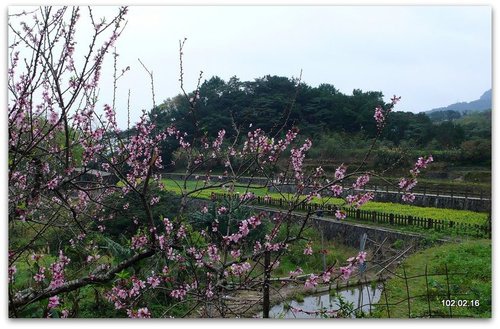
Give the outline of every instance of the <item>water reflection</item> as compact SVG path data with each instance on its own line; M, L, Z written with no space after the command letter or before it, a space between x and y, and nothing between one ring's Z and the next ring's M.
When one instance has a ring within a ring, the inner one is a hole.
M332 294L327 293L304 297L304 300L300 302L293 300L278 304L271 308L270 313L270 318L320 318L324 317L328 313L330 318L340 307L341 302L337 296L340 296L345 303L351 303L352 310L361 310L365 313L370 313L370 305L379 301L382 291L381 286L375 286L365 285L357 287L338 291L336 296ZM355 317L354 311L348 316ZM317 312L321 310L326 312Z

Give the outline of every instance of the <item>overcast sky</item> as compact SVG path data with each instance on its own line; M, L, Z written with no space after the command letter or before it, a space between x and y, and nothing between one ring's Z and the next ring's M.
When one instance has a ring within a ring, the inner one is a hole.
M417 112L448 105L460 101L472 101L492 86L492 73L491 8L487 6L185 6L130 6L128 16L128 24L117 44L119 67L131 66L131 70L118 82L118 110L126 109L128 89L131 90L132 119L136 119L142 109L150 109L152 105L149 78L137 59L141 59L154 74L156 102L160 102L179 93L179 40L187 38L184 54L185 84L187 90L194 90L200 69L206 79L216 75L226 80L235 75L242 80L251 80L269 74L296 78L303 70L303 81L312 87L324 83L332 84L343 93L350 94L355 87L367 91L382 91L387 101L393 94L403 96L397 110ZM101 101L111 103L111 55L101 83ZM98 7L95 16L113 13L115 8ZM127 119L125 114L118 117L122 127Z

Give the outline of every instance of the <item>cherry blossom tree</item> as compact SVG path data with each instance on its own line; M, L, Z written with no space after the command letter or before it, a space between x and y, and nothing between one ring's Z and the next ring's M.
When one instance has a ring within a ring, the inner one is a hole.
M78 304L83 295L94 291L96 303L111 306L115 316L140 318L178 316L224 317L229 316L249 316L245 312L255 305L249 304L245 310L234 310L228 297L241 291L258 288L264 291L257 307L268 299L272 274L292 244L305 240L304 232L312 223L312 211L296 217L299 206L314 200L326 203L330 198L342 198L347 205L358 208L373 198L373 194L358 192L376 173L364 169L364 162L356 168L341 164L330 176L319 166L310 172L304 169L304 160L314 141L301 138L297 127L284 132L284 121L272 132L265 132L257 127L243 136L237 132L233 140L226 139L226 130L220 130L216 136L206 136L199 131L190 136L172 125L161 131L145 112L134 126L125 133L117 126L114 95L99 95L99 85L104 59L108 57L123 30L128 9L122 6L111 19L97 19L91 7L41 7L30 13L12 14L9 18L8 123L9 145L9 311L11 317L79 317ZM176 156L184 159L186 166L176 210L173 214L158 213L163 203L170 202L166 196L161 174L163 169L161 146L165 141L177 142ZM347 280L361 263L366 262L366 253L361 252L341 264L331 264L320 273L306 273L299 267L284 278L275 278L283 287L292 282L311 288L339 279ZM242 183L242 176L266 178L262 188L274 187L287 202L284 210L260 211L250 207L255 197L250 188L252 181ZM417 176L433 159L419 158L408 179L403 177L398 184L405 192L405 200L412 201ZM184 40L180 45L181 90L190 106L190 119L197 128L196 106L201 96L198 87L192 93L184 90L182 59ZM132 201L140 212L127 218L128 231L115 234L110 229L117 217L129 214ZM399 98L394 97L389 105L381 105L373 111L379 131ZM81 27L82 14L91 23L90 44L78 44L75 35ZM225 197L202 201L195 196L215 188L225 190ZM221 175L211 175L211 163L222 162L226 171ZM293 182L296 192L288 195L281 191L284 182ZM306 258L317 251L308 242L303 253ZM337 209L333 215L340 220L347 216L343 211ZM340 184L351 178L355 181L349 189ZM192 178L199 182L194 189L187 185ZM100 108L97 103L108 102Z

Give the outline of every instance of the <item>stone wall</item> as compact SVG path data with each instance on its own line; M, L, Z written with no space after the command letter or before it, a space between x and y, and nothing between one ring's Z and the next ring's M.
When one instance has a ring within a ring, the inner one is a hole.
M459 196L435 195L415 193L415 199L412 204L419 206L453 209L476 211L481 212L491 212L491 200L486 198L467 198ZM384 191L378 190L374 191L374 201L386 202L401 203L402 193L394 191ZM280 190L285 193L294 193L296 187L292 185L285 185L280 186ZM270 190L271 192L275 191L275 188L271 187ZM303 193L309 193L308 188Z
M325 219L321 219L314 217L312 223L320 232L323 231L325 239L338 241L343 244L351 247L358 248L360 243L360 239L363 234L366 233L369 239L381 243L387 238L385 245L389 246L399 240L403 241L405 245L424 246L436 241L430 241L426 236L418 234L401 232L399 231L383 228L343 222L335 220ZM370 241L367 241L366 248L370 248Z

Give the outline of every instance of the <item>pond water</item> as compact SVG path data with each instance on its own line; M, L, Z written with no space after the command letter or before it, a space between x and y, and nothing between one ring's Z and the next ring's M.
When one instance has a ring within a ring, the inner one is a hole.
M331 314L339 309L340 305L339 295L344 302L352 303L352 310L360 310L366 313L370 313L370 305L379 301L382 293L382 285L375 286L365 285L359 286L348 289L338 290L337 295L326 292L324 293L304 297L303 301L299 302L295 300L287 301L273 306L270 311L270 318L322 318L326 314ZM322 310L327 311L322 314L317 310ZM354 312L349 317L355 317Z

